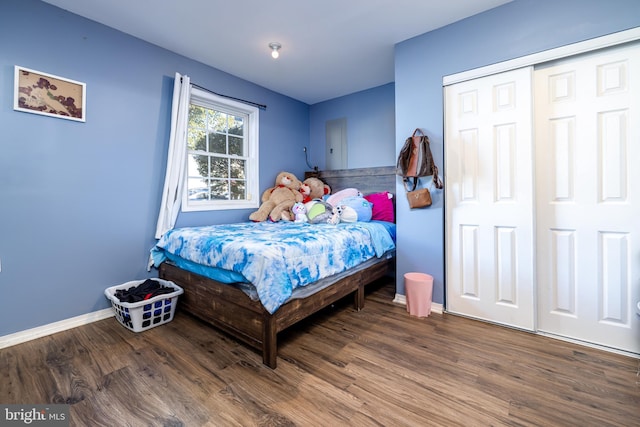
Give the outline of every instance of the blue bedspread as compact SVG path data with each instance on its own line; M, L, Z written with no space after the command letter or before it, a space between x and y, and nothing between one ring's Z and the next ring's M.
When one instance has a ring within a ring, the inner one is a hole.
M271 222L265 221L174 229L166 232L151 252L156 267L166 259L180 258L188 262L230 271L230 281L243 277L255 286L261 303L272 314L292 295L293 289L307 285L325 277L347 270L375 256L380 257L386 252L395 248L394 240L388 231L396 225L374 221L370 222L342 223L336 225L287 222Z

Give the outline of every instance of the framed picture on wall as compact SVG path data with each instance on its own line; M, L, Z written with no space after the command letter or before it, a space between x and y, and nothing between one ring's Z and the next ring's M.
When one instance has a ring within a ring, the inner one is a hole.
M14 110L19 111L84 122L86 121L86 85L87 84L15 65L15 72Z

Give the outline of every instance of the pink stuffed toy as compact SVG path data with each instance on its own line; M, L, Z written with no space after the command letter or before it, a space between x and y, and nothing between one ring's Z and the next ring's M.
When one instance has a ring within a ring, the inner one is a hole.
M363 197L362 193L355 188L346 188L335 193L329 196L325 201L333 206L337 206L341 205L342 200L348 197Z

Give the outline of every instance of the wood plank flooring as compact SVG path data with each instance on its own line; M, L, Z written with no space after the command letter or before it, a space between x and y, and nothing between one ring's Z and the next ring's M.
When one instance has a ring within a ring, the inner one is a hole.
M394 285L388 280L372 285L362 312L353 311L350 297L280 334L279 367L274 371L262 365L260 354L178 310L172 322L138 334L129 332L112 318L0 350L0 404L69 403L72 426L501 426L640 426L640 387L639 360L459 317L434 314L424 320L409 316L404 307L393 304Z

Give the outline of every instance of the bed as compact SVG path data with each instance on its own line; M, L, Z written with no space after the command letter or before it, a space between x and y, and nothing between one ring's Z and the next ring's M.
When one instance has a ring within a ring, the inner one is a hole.
M364 308L365 286L384 276L395 273L395 245L384 244L375 246L375 256L371 256L365 261L351 264L352 253L341 262L349 263L344 270L316 280L312 277L307 278L311 283L296 287L290 295L278 296L273 300L260 299L271 291L262 291L265 283L290 280L288 274L265 280L258 272L244 275L252 278L255 284L247 279L234 282L234 276L226 277L222 280L216 280L217 275L211 274L209 268L190 261L180 262L180 257L166 256L157 260L160 278L172 281L184 289L178 310L185 311L227 333L262 353L263 363L274 370L277 366L277 339L278 333L327 306L349 295L353 296L354 309L360 310ZM395 167L376 167L344 170L307 172L304 177L316 176L328 184L334 193L345 188L356 188L366 195L386 192L395 193ZM295 230L300 224L259 223L266 233ZM363 224L357 229L379 227L376 220ZM237 225L233 232L242 233L242 225ZM359 224L337 224L343 227L355 226ZM179 246L188 241L187 237L180 237L184 240ZM323 237L318 230L318 238Z

